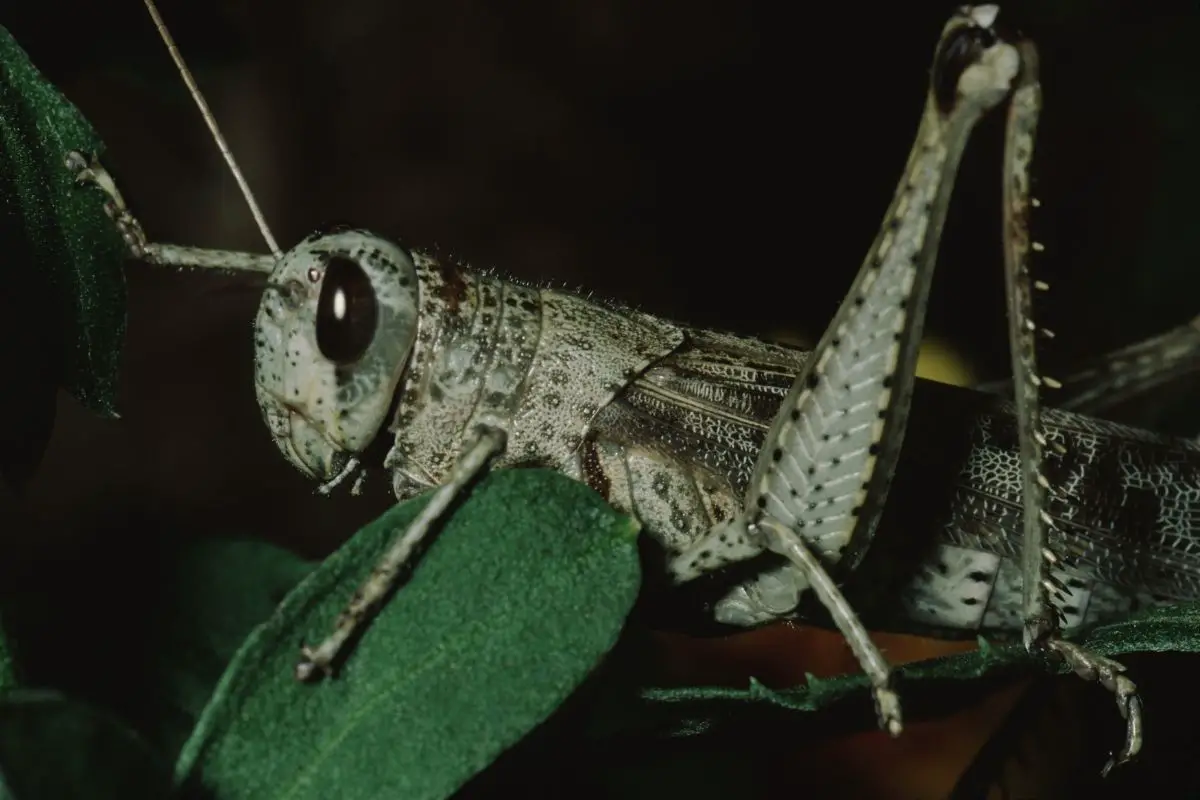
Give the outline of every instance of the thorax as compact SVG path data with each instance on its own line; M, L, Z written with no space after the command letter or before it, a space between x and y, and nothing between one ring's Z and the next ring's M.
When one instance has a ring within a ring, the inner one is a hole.
M641 312L599 303L565 292L519 284L491 274L473 272L422 254L414 254L420 288L420 314L416 342L400 386L390 430L395 441L384 465L392 472L395 491L401 498L443 482L478 424L500 426L508 432L508 446L496 466L534 465L569 471L598 412L647 366L678 347L684 336L677 326Z

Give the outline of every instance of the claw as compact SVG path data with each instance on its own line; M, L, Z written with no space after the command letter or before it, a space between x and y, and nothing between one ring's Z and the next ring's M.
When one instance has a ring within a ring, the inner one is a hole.
M896 738L901 734L903 728L899 696L893 689L886 687L875 687L874 692L876 709L879 720L880 728L887 731L891 737Z
M1113 659L1091 653L1074 643L1052 638L1043 642L1046 648L1064 661L1078 676L1090 681L1094 680L1113 693L1119 712L1126 723L1125 742L1118 752L1112 753L1102 770L1102 776L1107 776L1113 768L1131 761L1141 750L1143 739L1143 705L1135 683L1124 674L1126 667Z
M1116 692L1119 711L1126 722L1126 733L1124 745L1119 752L1111 754L1102 771L1102 777L1107 777L1113 768L1131 761L1138 753L1142 747L1143 711L1142 702L1134 684L1127 677L1119 676Z
M303 683L315 681L332 674L331 666L327 659L323 658L317 651L302 643L301 650L301 656L295 667L294 674L296 680Z
M146 251L147 240L140 224L128 209L112 178L94 156L89 158L79 151L69 151L64 158L65 167L73 174L74 181L80 185L92 185L98 188L105 196L103 208L106 214L113 222L130 252L134 258L142 258Z

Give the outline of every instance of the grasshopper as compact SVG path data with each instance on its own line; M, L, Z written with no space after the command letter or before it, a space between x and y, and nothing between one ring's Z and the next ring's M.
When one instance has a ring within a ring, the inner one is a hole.
M894 736L902 731L901 709L888 666L864 626L946 636L1021 634L1029 650L1050 655L1112 691L1127 725L1125 742L1104 769L1131 759L1141 747L1141 703L1121 664L1087 652L1068 638L1083 628L1150 606L1200 596L1200 565L1177 540L1196 500L1176 487L1198 484L1200 446L1080 415L1039 408L1039 389L1052 383L1037 372L1028 255L1029 170L1040 103L1036 50L1031 42L996 32L997 6L963 6L948 19L935 48L925 106L912 150L883 223L850 290L816 348L809 352L731 334L690 328L614 304L481 274L363 230L340 226L316 232L285 253L280 250L152 1L144 2L240 186L271 251L269 256L150 243L108 173L92 158L69 152L65 162L80 182L97 186L133 257L155 264L252 271L268 275L255 325L255 391L265 422L283 455L327 491L378 468L389 474L398 500L432 489L429 505L396 540L322 642L302 648L295 677L308 681L329 672L407 570L452 504L487 468L550 466L586 483L619 509L638 516L659 550L666 584L706 586L712 597L702 609L719 623L745 628L785 618L816 618L840 629L871 681L880 725ZM937 250L961 154L978 119L1008 103L1003 222L1015 399L916 380L914 370ZM942 463L951 492L912 528L879 523L905 491L888 491L930 460ZM1092 368L1076 378L1077 397L1094 396L1120 371ZM1125 388L1154 382L1154 369L1123 377ZM856 585L873 587L877 602L850 603ZM1139 507L1106 501L1105 492L1146 498ZM378 464L369 457L381 440L388 452ZM916 443L901 448L911 427Z

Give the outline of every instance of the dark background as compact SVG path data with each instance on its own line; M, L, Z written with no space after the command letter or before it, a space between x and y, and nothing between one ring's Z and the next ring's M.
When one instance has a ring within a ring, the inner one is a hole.
M531 281L581 286L681 321L761 335L816 339L847 288L890 198L917 124L932 47L952 4L819 5L613 0L508 3L297 0L289 3L162 1L162 10L284 248L324 222L344 220ZM188 533L258 535L317 557L331 550L388 501L381 481L367 499L324 499L275 452L253 399L250 326L258 299L254 280L165 272L137 264L129 267L129 329L124 356L119 421L98 420L63 396L51 445L22 499L0 488L6 567L36 570L96 547L136 548L151 539ZM1034 269L1052 284L1039 319L1059 335L1042 353L1050 370L1185 321L1198 311L1194 187L1200 184L1197 142L1200 8L1059 0L1005 4L1001 18L1033 35L1041 48L1045 111L1038 143L1035 233L1048 247ZM84 4L45 0L7 8L0 17L38 66L83 112L107 142L106 160L152 240L262 251L252 220L139 2ZM985 126L963 165L930 308L928 330L962 352L980 378L1001 377L1007 365L999 239L999 126ZM1139 422L1188 431L1187 396L1173 394L1162 407L1141 408ZM780 652L731 657L759 671Z

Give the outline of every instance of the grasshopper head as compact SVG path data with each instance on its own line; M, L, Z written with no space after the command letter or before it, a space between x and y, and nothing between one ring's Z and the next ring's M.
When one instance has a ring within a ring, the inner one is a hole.
M364 231L344 228L312 235L284 254L271 274L258 311L255 326L255 378L258 401L273 438L288 460L309 476L324 481L340 474L352 457L364 450L384 424L391 401L416 337L418 308L416 271L410 254L397 244Z

